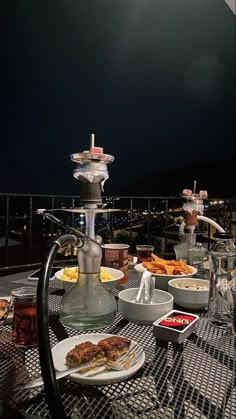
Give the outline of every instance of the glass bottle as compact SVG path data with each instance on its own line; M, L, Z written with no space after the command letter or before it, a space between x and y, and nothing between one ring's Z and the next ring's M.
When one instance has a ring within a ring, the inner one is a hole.
M189 250L189 264L197 268L197 274L195 275L196 277L205 278L206 272L205 274L204 264L204 260L206 256L207 250L203 245L202 243L198 242L190 249Z
M66 326L80 330L94 330L102 328L112 323L115 317L117 308L115 299L112 293L105 289L100 278L100 272L94 273L85 273L79 272L77 281L65 294L62 300L60 315L61 320Z
M208 319L211 324L218 327L232 327L234 304L232 289L234 285L235 267L236 269L236 250L232 239L232 235L228 233L222 233L218 232L214 234L215 242L209 254L211 258L210 275L210 283L208 309Z
M95 211L90 213L85 213L86 223L86 234L94 241L87 240L84 245L78 252L78 263L79 269L77 282L64 294L60 309L60 317L62 322L69 327L80 330L96 330L104 327L112 323L115 318L117 310L117 306L115 298L113 294L105 288L100 278L100 270L102 254L101 244L98 237L95 236L94 227Z
M183 260L185 263L190 264L190 251L196 244L196 234L192 233L184 233L181 238L182 242L174 246L175 256L176 254L176 260Z

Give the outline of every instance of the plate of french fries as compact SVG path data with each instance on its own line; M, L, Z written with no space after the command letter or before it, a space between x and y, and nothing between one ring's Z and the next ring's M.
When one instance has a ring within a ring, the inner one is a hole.
M119 280L123 278L124 274L123 272L117 269L112 268L108 267L101 267L100 270L100 278L106 288L111 289L115 287ZM63 281L63 287L66 288L70 287L76 282L78 278L79 270L78 266L74 266L70 267L66 267L60 270L55 273L55 278L61 281Z
M168 291L168 281L171 279L184 277L185 278L194 276L197 272L197 269L192 266L188 265L182 260L166 260L161 258L154 254L152 254L153 260L149 262L145 262L135 265L134 268L141 276L145 270L152 272L152 274L156 279L155 284L155 288L156 288Z

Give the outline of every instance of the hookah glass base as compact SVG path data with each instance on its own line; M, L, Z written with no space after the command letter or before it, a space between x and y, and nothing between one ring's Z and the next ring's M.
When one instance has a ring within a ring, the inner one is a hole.
M79 330L96 330L104 327L110 324L114 321L117 309L117 306L115 298L112 293L105 289L100 279L100 273L79 273L79 277L77 281L65 294L62 300L60 311L60 318L64 325Z

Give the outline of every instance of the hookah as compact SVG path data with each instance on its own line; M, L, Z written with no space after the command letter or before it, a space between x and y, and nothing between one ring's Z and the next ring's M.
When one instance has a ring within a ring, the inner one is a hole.
M205 272L203 263L206 252L206 250L201 243L196 243L196 234L195 229L200 219L214 226L217 231L214 234L214 243L208 255L210 263L209 273L206 278L209 279L208 321L213 326L226 329L229 327L234 330L233 322L234 310L234 303L236 264L236 252L232 234L225 232L221 226L209 218L202 215L204 206L203 202L207 197L207 191L200 191L198 195L196 192L196 182L195 180L193 190L183 189L183 196L185 200L183 205L184 213L184 220L181 225L179 230L180 236L184 241L175 247L176 259L186 258L187 263L197 267L197 276L201 277L205 277ZM183 231L187 230L186 235Z
M213 220L203 215L204 207L204 200L207 199L208 195L207 191L201 189L198 194L196 191L196 179L193 184L193 190L185 189L183 190L182 195L184 199L183 207L184 213L184 220L181 224L179 228L179 237L181 243L177 244L174 248L176 254L176 258L185 260L190 265L194 264L199 265L202 263L206 253L206 250L202 244L196 242L196 228L200 220L212 225L214 227L220 232L225 232L223 228L217 223Z
M60 320L64 325L81 331L88 330L96 330L104 327L112 323L117 311L115 296L104 287L100 278L100 269L102 254L101 244L102 240L100 236L95 235L95 217L97 213L116 211L120 210L98 208L102 203L101 193L104 183L108 177L107 164L113 162L114 157L103 153L103 148L94 146L94 134L90 135L90 149L82 152L71 154L71 161L77 164L73 174L76 179L81 180L81 192L80 196L81 208L61 208L50 210L38 209L37 213L57 224L65 230L66 234L54 240L42 265L42 272L38 282L37 293L37 310L39 353L42 375L45 386L47 400L52 417L66 418L62 403L58 384L56 380L50 344L49 333L48 296L49 280L52 266L57 253L60 248L72 244L78 247L78 280L63 296L60 309ZM54 215L51 211L65 211L85 214L85 234L66 224Z

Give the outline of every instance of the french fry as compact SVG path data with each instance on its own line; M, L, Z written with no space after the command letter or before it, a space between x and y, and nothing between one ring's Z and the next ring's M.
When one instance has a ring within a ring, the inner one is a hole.
M179 262L181 266L184 271L184 272L189 273L192 271L186 264L183 260L180 260Z
M177 261L175 260L166 260L161 258L154 254L152 254L153 261L151 262L143 262L142 265L145 268L149 271L155 274L170 275L182 275L187 274L192 272L192 268L186 265L186 263L182 260Z
M155 262L160 262L162 264L167 264L165 263L169 262L161 258L154 254L152 254L152 258L153 258Z

